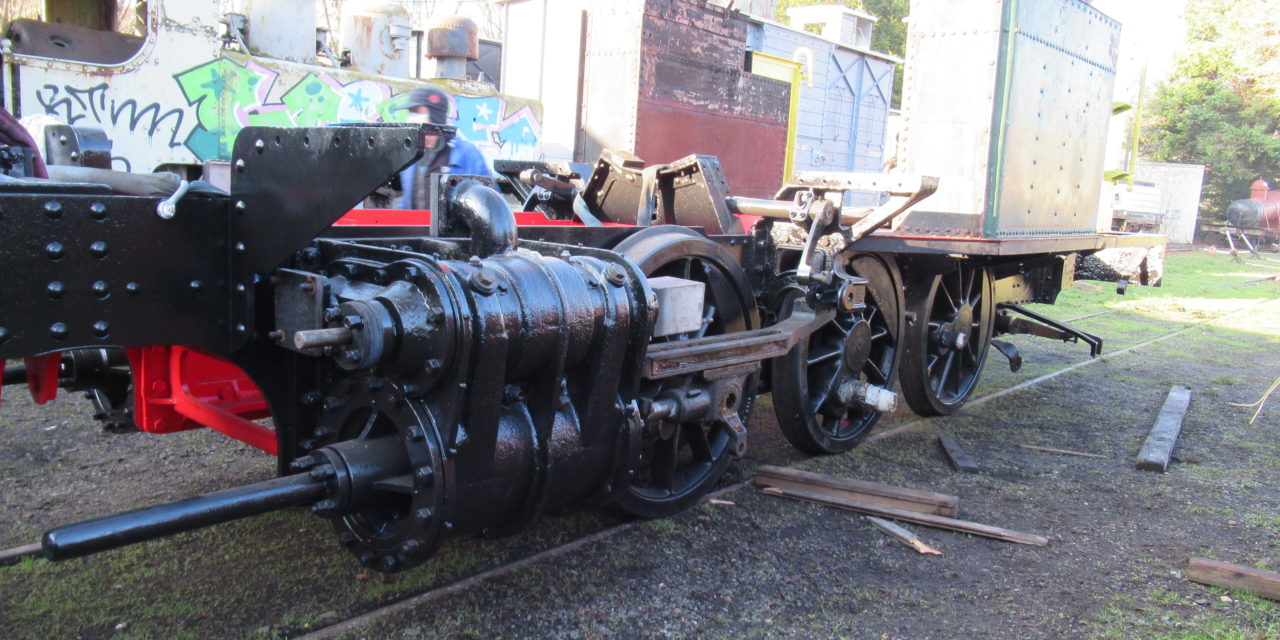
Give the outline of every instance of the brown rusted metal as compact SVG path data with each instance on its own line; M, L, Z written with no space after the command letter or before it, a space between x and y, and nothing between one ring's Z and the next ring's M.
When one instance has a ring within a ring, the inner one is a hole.
M590 9L582 101L582 153L591 159L607 148L631 152L650 163L663 163L698 153L719 157L732 194L769 198L782 180L781 169L785 152L789 91L787 84L750 74L743 69L748 21L745 16L698 0L645 0L642 6L631 3L603 3Z

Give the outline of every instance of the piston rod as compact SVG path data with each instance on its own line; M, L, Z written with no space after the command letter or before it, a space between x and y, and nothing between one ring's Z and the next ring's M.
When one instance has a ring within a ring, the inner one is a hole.
M327 492L325 483L306 474L297 474L215 492L175 502L153 506L55 528L45 533L42 543L43 554L53 561L83 556L177 533L289 507L311 504L325 497Z

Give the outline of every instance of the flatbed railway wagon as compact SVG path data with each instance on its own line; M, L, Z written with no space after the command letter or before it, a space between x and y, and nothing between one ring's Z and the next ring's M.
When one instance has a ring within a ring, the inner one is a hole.
M770 392L783 434L805 452L838 453L856 445L900 396L922 415L956 412L972 391L993 344L1016 364L1016 349L992 339L1003 333L1029 333L1101 347L1101 340L1018 306L1051 301L1071 281L1083 255L1133 246L1158 256L1161 238L1096 232L1096 205L1118 25L1077 0L913 3L903 175L799 175L773 199L733 198L715 159L703 155L649 167L625 154L608 154L579 174L536 163L500 165L500 181L445 174L431 178L431 211L349 211L352 206L423 153L424 133L451 133L434 125L348 125L319 128L247 127L234 144L231 191L166 198L116 195L99 185L27 181L0 185L0 349L7 385L26 383L39 402L65 388L87 391L98 409L154 434L208 426L278 456L279 478L50 530L42 542L47 558L69 558L288 506L306 506L333 522L339 542L370 567L397 572L424 562L448 535L507 533L557 505L594 500L645 517L660 517L694 505L749 446L748 418L758 394ZM844 206L871 193L871 206Z

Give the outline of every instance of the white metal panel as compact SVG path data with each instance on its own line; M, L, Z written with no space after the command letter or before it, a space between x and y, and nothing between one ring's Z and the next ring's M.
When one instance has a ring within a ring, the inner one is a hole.
M899 170L905 173L940 176L939 190L917 208L923 210L981 215L984 210L991 127L1001 19L1000 0L912 0L909 24L903 92L903 129L900 135Z

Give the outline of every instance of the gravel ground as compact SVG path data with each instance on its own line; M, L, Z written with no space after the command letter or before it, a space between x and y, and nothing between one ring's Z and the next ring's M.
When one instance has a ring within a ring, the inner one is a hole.
M1111 354L1234 309L1247 310L1134 351L1115 355L991 401L974 403L957 416L919 421L903 412L883 421L880 430L913 426L842 456L808 460L784 443L765 397L751 423L751 451L725 475L723 488L749 481L756 465L772 464L959 495L964 518L1051 537L1049 548L1029 547L911 526L944 556L920 556L879 534L859 515L765 495L747 486L723 494L733 505L704 504L674 518L636 523L606 511L571 509L542 519L527 531L504 540L452 540L425 566L391 577L371 575L338 547L326 522L295 509L64 563L30 560L0 570L0 627L15 638L291 637L601 531L611 533L551 559L535 562L349 631L351 638L520 637L1086 638L1280 638L1280 615L1274 605L1190 583L1181 578L1189 554L1272 568L1280 564L1280 399L1248 425L1252 410L1226 404L1254 402L1280 372L1280 286L1267 285L1219 291L1158 290L1123 301L1123 310L1079 322L1081 328L1106 335ZM266 456L207 430L165 436L100 434L88 419L87 402L74 396L37 408L17 389L9 389L0 415L4 455L0 457L0 547L32 542L46 527L271 477L275 465ZM1173 384L1191 386L1194 397L1169 474L1133 472L1133 457ZM977 398L1087 359L1081 348L1017 337L1027 364L1013 375L993 353ZM984 469L978 474L953 473L935 443L939 431L955 435ZM1069 297L1053 315L1066 317L1116 303L1102 294ZM1099 453L1104 459L1058 456L1021 449L1022 443ZM1221 271L1241 281L1250 276L1221 256Z

